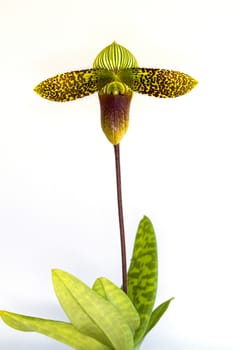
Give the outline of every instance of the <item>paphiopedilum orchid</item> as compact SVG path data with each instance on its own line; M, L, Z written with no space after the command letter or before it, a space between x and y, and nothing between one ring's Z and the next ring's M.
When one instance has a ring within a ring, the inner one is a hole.
M164 69L139 68L136 59L126 48L114 43L102 50L94 61L93 68L61 74L43 81L34 89L39 95L50 100L62 102L74 100L98 92L100 103L102 128L109 141L114 145L116 168L117 191L121 244L122 266L122 290L106 278L98 278L91 288L72 275L62 270L54 269L52 273L53 284L56 295L70 322L57 321L22 315L0 310L0 316L10 327L23 331L36 331L64 343L77 350L138 350L147 334L157 323L169 306L172 298L154 308L157 289L158 267L157 246L155 234L152 224L147 217L143 218L138 227L131 262L127 273L124 226L122 202L119 143L126 132L128 127L130 104L134 91L157 97L175 97L188 93L198 82L186 74Z
M35 87L35 91L42 97L53 101L62 102L71 101L98 92L100 104L102 129L109 141L114 145L118 145L128 129L130 104L134 92L162 98L174 98L188 93L198 82L187 74L171 70L154 68L139 68L137 61L130 51L114 42L99 53L95 59L92 68L88 69L59 74L44 81Z
M37 85L34 90L42 97L53 101L62 102L71 101L98 92L100 104L101 120L101 126L108 140L114 145L115 157L117 186L118 208L121 243L123 285L124 292L127 292L127 280L126 257L124 225L121 188L120 153L119 145L122 138L128 129L130 104L134 92L145 94L156 97L163 98L172 98L187 94L198 82L190 76L184 73L172 70L153 68L139 68L136 59L130 51L117 43L114 42L99 53L95 59L92 68L83 70L75 71L59 74L44 81Z

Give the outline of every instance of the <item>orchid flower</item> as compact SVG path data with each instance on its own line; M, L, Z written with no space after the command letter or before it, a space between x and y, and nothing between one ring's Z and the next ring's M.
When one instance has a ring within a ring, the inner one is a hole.
M99 53L95 59L92 68L88 69L59 74L44 81L37 85L34 90L42 97L52 101L63 102L75 100L97 92L99 97L101 114L101 124L103 131L110 142L114 145L118 145L128 129L130 104L134 92L145 94L151 96L162 98L174 98L186 94L196 86L197 81L187 74L171 70L154 68L139 68L137 61L130 51L114 42Z

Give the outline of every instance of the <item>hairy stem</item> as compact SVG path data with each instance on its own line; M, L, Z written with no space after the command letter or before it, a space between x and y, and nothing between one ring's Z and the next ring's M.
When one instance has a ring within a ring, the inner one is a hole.
M124 221L123 211L122 196L121 176L120 157L120 144L116 144L118 145L114 145L115 160L116 174L117 196L118 209L119 223L120 233L121 249L122 271L122 286L123 290L127 295L127 271L126 250L125 238Z

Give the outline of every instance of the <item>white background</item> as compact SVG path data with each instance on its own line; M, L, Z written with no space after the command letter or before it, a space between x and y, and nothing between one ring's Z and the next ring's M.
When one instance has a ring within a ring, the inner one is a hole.
M121 0L116 1L0 0L0 80L0 309L55 319L66 319L55 298L50 277L50 268L57 267L73 273L90 285L96 277L103 275L121 285L120 260L115 184L113 149L101 131L97 94L73 102L61 104L43 100L33 92L33 87L46 78L61 72L89 68L98 52L115 40L133 53L141 66L167 68L184 71L199 80L199 84L191 93L176 99L159 99L135 94L131 108L130 129L121 144L125 218L129 261L138 222L144 214L150 217L156 229L159 249L159 286L157 304L171 297L175 297L167 313L144 343L143 348L149 350L233 350L232 320L233 306L232 301L233 173L232 43L232 1L145 0L141 2ZM0 350L68 349L68 347L40 335L14 331L0 322Z

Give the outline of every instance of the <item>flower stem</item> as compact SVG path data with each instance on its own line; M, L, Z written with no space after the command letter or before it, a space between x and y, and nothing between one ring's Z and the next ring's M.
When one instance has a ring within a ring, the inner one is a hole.
M115 162L116 172L117 197L118 209L119 223L120 233L121 249L122 271L122 287L123 291L127 294L127 271L126 250L125 238L124 221L123 211L122 196L121 176L120 157L120 144L114 145Z

